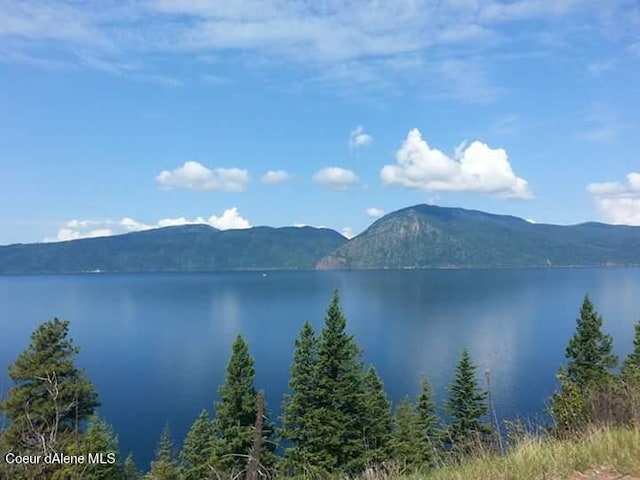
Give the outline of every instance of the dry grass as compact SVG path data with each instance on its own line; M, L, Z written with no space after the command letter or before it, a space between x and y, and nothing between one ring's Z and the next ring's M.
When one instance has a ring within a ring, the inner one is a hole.
M526 441L510 453L504 456L488 455L456 465L434 470L420 475L404 476L401 480L539 480L543 479L556 480L564 479L571 480L611 480L615 479L640 480L640 428L612 428L595 431L581 440L565 441L546 439L531 439Z

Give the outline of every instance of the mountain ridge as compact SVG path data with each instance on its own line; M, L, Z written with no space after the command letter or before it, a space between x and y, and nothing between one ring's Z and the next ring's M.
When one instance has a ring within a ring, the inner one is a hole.
M490 213L478 210L418 204L392 212L375 221L369 228L317 263L317 269L451 268L586 266L620 265L629 266L640 265L640 227L589 222L568 226L528 222L520 217Z
M530 222L517 216L497 214L465 208L418 204L394 211L376 220L363 232L349 240L333 229L310 227L281 227L259 226L246 229L220 230L205 224L170 226L118 235L47 243L15 244L0 246L0 273L149 272L237 270L465 268L558 267L596 266L640 266L640 227L589 222L572 225L558 225Z
M107 272L143 272L290 269L313 269L320 259L348 240L334 230L309 227L275 227L263 226L223 231L207 225L186 225L181 226L170 226L118 235L45 243L15 244L0 246L0 273L83 273L96 271Z

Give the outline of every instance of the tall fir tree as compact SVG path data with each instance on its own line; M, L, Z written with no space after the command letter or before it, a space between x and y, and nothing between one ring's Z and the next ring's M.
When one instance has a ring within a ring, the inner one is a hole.
M255 425L257 410L256 404L257 392L254 385L255 373L253 358L250 356L248 346L242 336L238 334L232 347L232 354L227 367L225 381L219 388L220 401L216 403L215 408L216 413L213 423L214 431L217 437L212 446L211 464L216 469L230 472L245 470L249 453L253 443L253 430ZM273 426L266 421L263 432L264 444L263 458L262 463L267 466L272 466L275 459L273 453L274 445L270 438L273 433Z
M617 358L612 352L612 336L602 333L602 318L596 311L590 299L586 294L581 307L580 316L576 322L576 330L566 349L565 355L568 361L567 368L567 376L568 380L579 386L589 386L611 378L611 369L617 365Z
M404 397L396 407L393 418L392 433L390 445L393 460L412 468L419 466L423 460L423 456L420 447L422 436L419 423L419 416L414 405L408 397Z
M282 409L280 436L292 444L284 453L284 467L290 473L294 474L306 471L315 462L309 450L309 444L315 404L315 395L316 381L315 377L317 356L317 340L313 328L309 322L305 322L295 343L292 365L290 371L289 392L284 399Z
M431 465L435 462L442 447L442 439L441 422L436 412L436 407L431 386L426 376L423 376L421 380L421 390L417 402L418 423L421 437L420 447L422 452L424 462Z
M383 383L374 367L370 366L363 378L363 397L364 411L363 432L364 442L366 449L366 463L369 465L376 465L384 463L390 459L390 446L392 422L391 405L386 394Z
M123 463L122 468L122 480L142 480L142 474L136 465L132 454L129 454Z
M480 388L476 376L476 366L472 361L468 351L464 349L461 354L460 359L456 367L454 380L448 389L449 395L445 409L451 420L447 432L447 438L454 452L465 454L473 453L486 442L491 431L490 425L483 420L488 415L487 392Z
M123 469L121 464L117 462L109 463L110 459L107 455L112 454L116 460L119 454L118 439L111 426L105 421L96 415L94 415L89 419L86 434L83 438L80 454L97 453L102 453L106 462L87 465L82 466L83 470L82 475L78 477L84 480L110 480L122 478L123 474Z
M151 463L151 467L150 471L145 478L147 480L179 480L179 474L175 459L169 426L167 424L164 428L161 437L154 459Z
M179 455L179 468L181 476L181 480L201 480L206 478L210 471L209 463L212 452L212 447L215 436L212 422L207 411L203 409L194 422L186 437L182 448Z
M30 344L9 368L9 376L13 384L5 400L0 403L0 413L10 422L3 434L3 440L14 453L26 455L30 454L67 453L80 445L86 422L99 404L96 389L81 370L76 367L74 361L79 349L69 337L69 322L55 318L42 324L32 333ZM41 464L37 468L43 470L36 474L45 479L56 466ZM20 478L18 472L11 478Z
M635 332L633 342L633 350L624 360L622 368L622 379L635 386L640 387L640 322L637 322L634 327Z
M318 358L315 376L316 407L313 414L312 429L309 441L309 449L318 467L327 471L340 471L355 472L363 469L366 463L365 448L362 436L362 421L364 417L364 408L362 400L362 365L360 359L361 353L352 335L345 333L346 320L340 309L338 292L335 291L327 311L324 327L321 332L318 344Z

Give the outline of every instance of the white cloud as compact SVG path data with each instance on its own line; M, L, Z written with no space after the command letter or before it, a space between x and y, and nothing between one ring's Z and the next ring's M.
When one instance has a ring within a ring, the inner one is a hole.
M210 225L221 230L234 229L245 229L251 227L249 221L240 216L236 207L234 207L224 211L223 215L220 217L213 216L209 217L208 222Z
M382 217L385 213L386 212L382 209L374 207L371 207L366 209L366 213L369 217L374 218L378 218Z
M350 132L348 145L352 149L358 149L370 145L373 140L373 138L370 134L366 133L362 126L359 126Z
M348 239L350 239L354 237L355 235L352 228L350 227L343 227L341 230L341 234Z
M291 175L287 171L283 170L270 170L261 177L261 181L264 183L271 184L281 183L286 181L290 179Z
M108 236L112 235L113 231L109 229L97 229L88 231L83 233L69 228L61 228L54 239L47 238L45 241L63 241L74 240L84 238L94 238Z
M360 180L353 171L339 167L328 167L320 170L314 175L313 180L331 190L346 190L351 188L358 184Z
M463 144L456 148L453 158L438 150L429 146L418 129L412 129L396 154L397 164L387 165L381 169L380 174L383 184L389 186L397 186L433 192L473 192L490 194L509 199L528 199L533 197L527 181L515 175L504 149L493 149L484 143L475 141L468 145Z
M171 171L165 170L161 171L156 177L156 182L161 189L168 190L176 188L180 188L204 191L230 191L239 192L244 190L249 182L249 175L247 170L236 168L222 168L210 169L198 162L192 161L186 161L183 166Z
M600 212L607 221L616 224L640 225L640 173L632 172L626 176L626 182L612 182L592 183L588 185L586 189L594 198L597 207Z
M241 216L236 206L223 211L221 216L213 215L207 218L200 216L190 220L185 217L167 218L162 219L152 225L137 221L129 217L124 217L120 220L70 220L60 229L55 237L46 237L44 241L49 242L73 240L100 237L172 226L191 225L199 224L208 225L221 230L251 228L250 222Z

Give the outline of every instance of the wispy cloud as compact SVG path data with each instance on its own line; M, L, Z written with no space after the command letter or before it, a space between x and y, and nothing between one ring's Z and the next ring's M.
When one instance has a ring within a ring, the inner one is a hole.
M370 145L373 141L373 137L364 130L364 127L358 126L350 132L348 144L350 149L359 149Z
M586 113L585 118L587 126L582 131L578 132L577 136L582 139L594 142L608 142L616 140L622 132L629 127L611 107L603 103L594 103Z
M267 59L301 65L310 69L319 80L349 83L354 81L378 87L399 82L399 78L390 79L389 69L404 59L436 52L441 60L438 74L455 89L457 98L476 101L497 94L488 72L488 63L478 66L461 59L469 50L482 51L485 59L490 58L493 47L510 44L512 36L502 31L516 21L520 30L556 32L560 27L545 20L566 16L579 17L586 26L592 23L605 24L615 17L619 31L633 31L624 14L630 7L629 2L599 2L595 0L519 0L507 2L491 0L327 0L320 2L269 0L220 1L126 0L119 2L59 2L51 0L32 0L28 2L5 0L0 3L0 43L11 41L15 61L36 58L65 57L79 66L129 78L175 84L180 81L153 63L158 55L179 53L196 59L214 58L223 63L228 61L227 53L247 53L258 59ZM200 79L217 84L222 78L205 74ZM145 66L132 72L127 66L139 63ZM524 20L535 21L535 28L527 24ZM79 49L84 55L74 55ZM612 4L605 8L602 3Z

